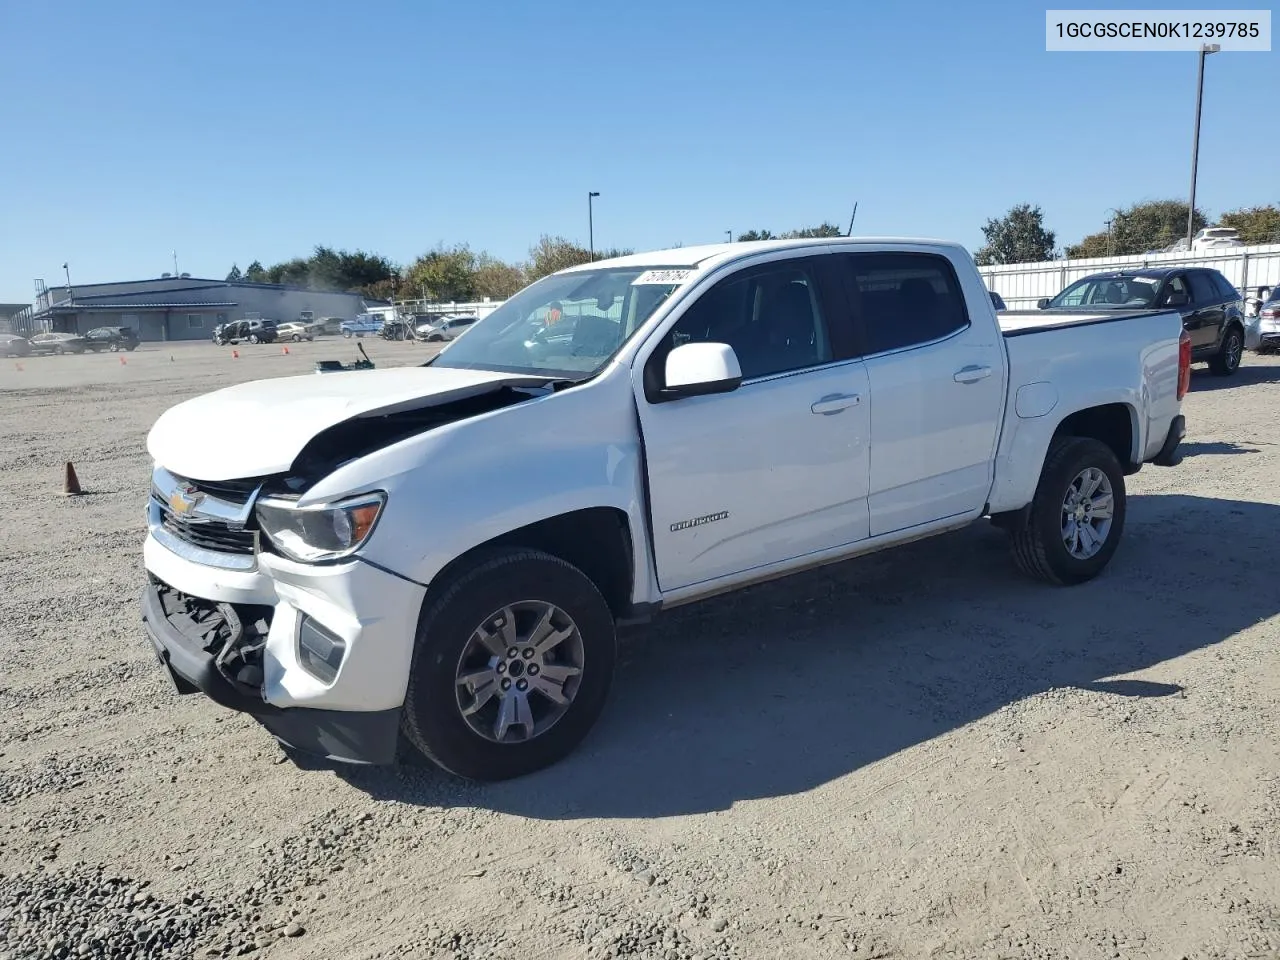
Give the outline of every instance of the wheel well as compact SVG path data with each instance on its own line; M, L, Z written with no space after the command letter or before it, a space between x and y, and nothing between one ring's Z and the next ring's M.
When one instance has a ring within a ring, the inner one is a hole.
M504 548L524 548L540 550L558 557L580 569L598 587L616 618L623 618L630 612L633 581L633 549L626 514L621 510L601 507L580 510L545 519L509 532L478 545L449 563L433 581L440 584L456 569L467 564L478 554Z
M1130 472L1135 464L1133 448L1134 440L1133 422L1129 408L1123 403L1114 403L1090 408L1073 413L1063 420L1055 432L1054 438L1065 436L1087 437L1099 440L1110 447L1123 467Z

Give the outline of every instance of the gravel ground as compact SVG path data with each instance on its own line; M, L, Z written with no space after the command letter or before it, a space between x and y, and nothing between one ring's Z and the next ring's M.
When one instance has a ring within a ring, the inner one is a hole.
M538 958L824 958L828 957L1235 958L1280 956L1280 766L1275 736L1280 716L1280 361L1254 357L1228 382L1197 371L1186 407L1191 433L1181 468L1147 468L1130 480L1129 529L1111 569L1096 582L1066 591L1028 583L1012 570L1001 534L984 526L679 610L626 641L613 701L584 749L550 771L494 787L459 783L428 768L350 769L288 757L254 722L197 697L177 698L152 662L137 615L142 514L149 473L144 434L167 405L231 381L307 372L316 358L350 358L353 344L331 339L311 344L254 347L146 346L131 354L4 361L0 374L0 957ZM371 341L378 365L414 362L428 347ZM86 496L60 497L62 461L75 461Z

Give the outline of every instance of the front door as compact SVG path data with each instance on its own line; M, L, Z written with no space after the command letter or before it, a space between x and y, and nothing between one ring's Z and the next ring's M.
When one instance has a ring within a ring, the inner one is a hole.
M981 513L991 487L998 434L1006 392L1004 344L997 325L988 316L971 322L955 269L946 257L933 253L903 252L840 254L866 349L866 366L872 398L870 430L872 446L869 486L870 535L878 536L948 518ZM976 287L970 302L985 313L991 312L985 291Z
M666 355L674 346L693 341L728 343L736 352L745 381L732 393L650 403L640 382L637 391L648 476L658 581L664 593L863 539L868 535L867 492L870 400L865 366L851 355L847 305L831 258L810 256L776 261L730 275L697 299L664 335L636 376L660 377Z

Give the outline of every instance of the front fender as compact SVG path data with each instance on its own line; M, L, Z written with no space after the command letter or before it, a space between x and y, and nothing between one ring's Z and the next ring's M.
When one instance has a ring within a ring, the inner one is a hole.
M389 499L375 531L360 556L418 584L428 585L449 562L483 543L530 524L577 510L606 507L626 514L634 555L632 602L647 603L657 599L643 492L643 461L633 397L625 368L616 368L591 382L439 427L370 454L331 473L308 492L307 501L328 500L373 489L385 490Z

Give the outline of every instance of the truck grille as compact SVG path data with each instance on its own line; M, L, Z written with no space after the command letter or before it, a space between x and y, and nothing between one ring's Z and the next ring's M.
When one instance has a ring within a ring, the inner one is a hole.
M233 529L228 523L219 520L182 518L172 513L167 504L160 503L163 527L172 534L182 540L200 548L220 552L240 554L254 554L257 544L257 531Z
M253 493L262 482L260 478L239 480L221 481L216 482L191 480L187 481L201 492L224 501L241 505L247 503Z

